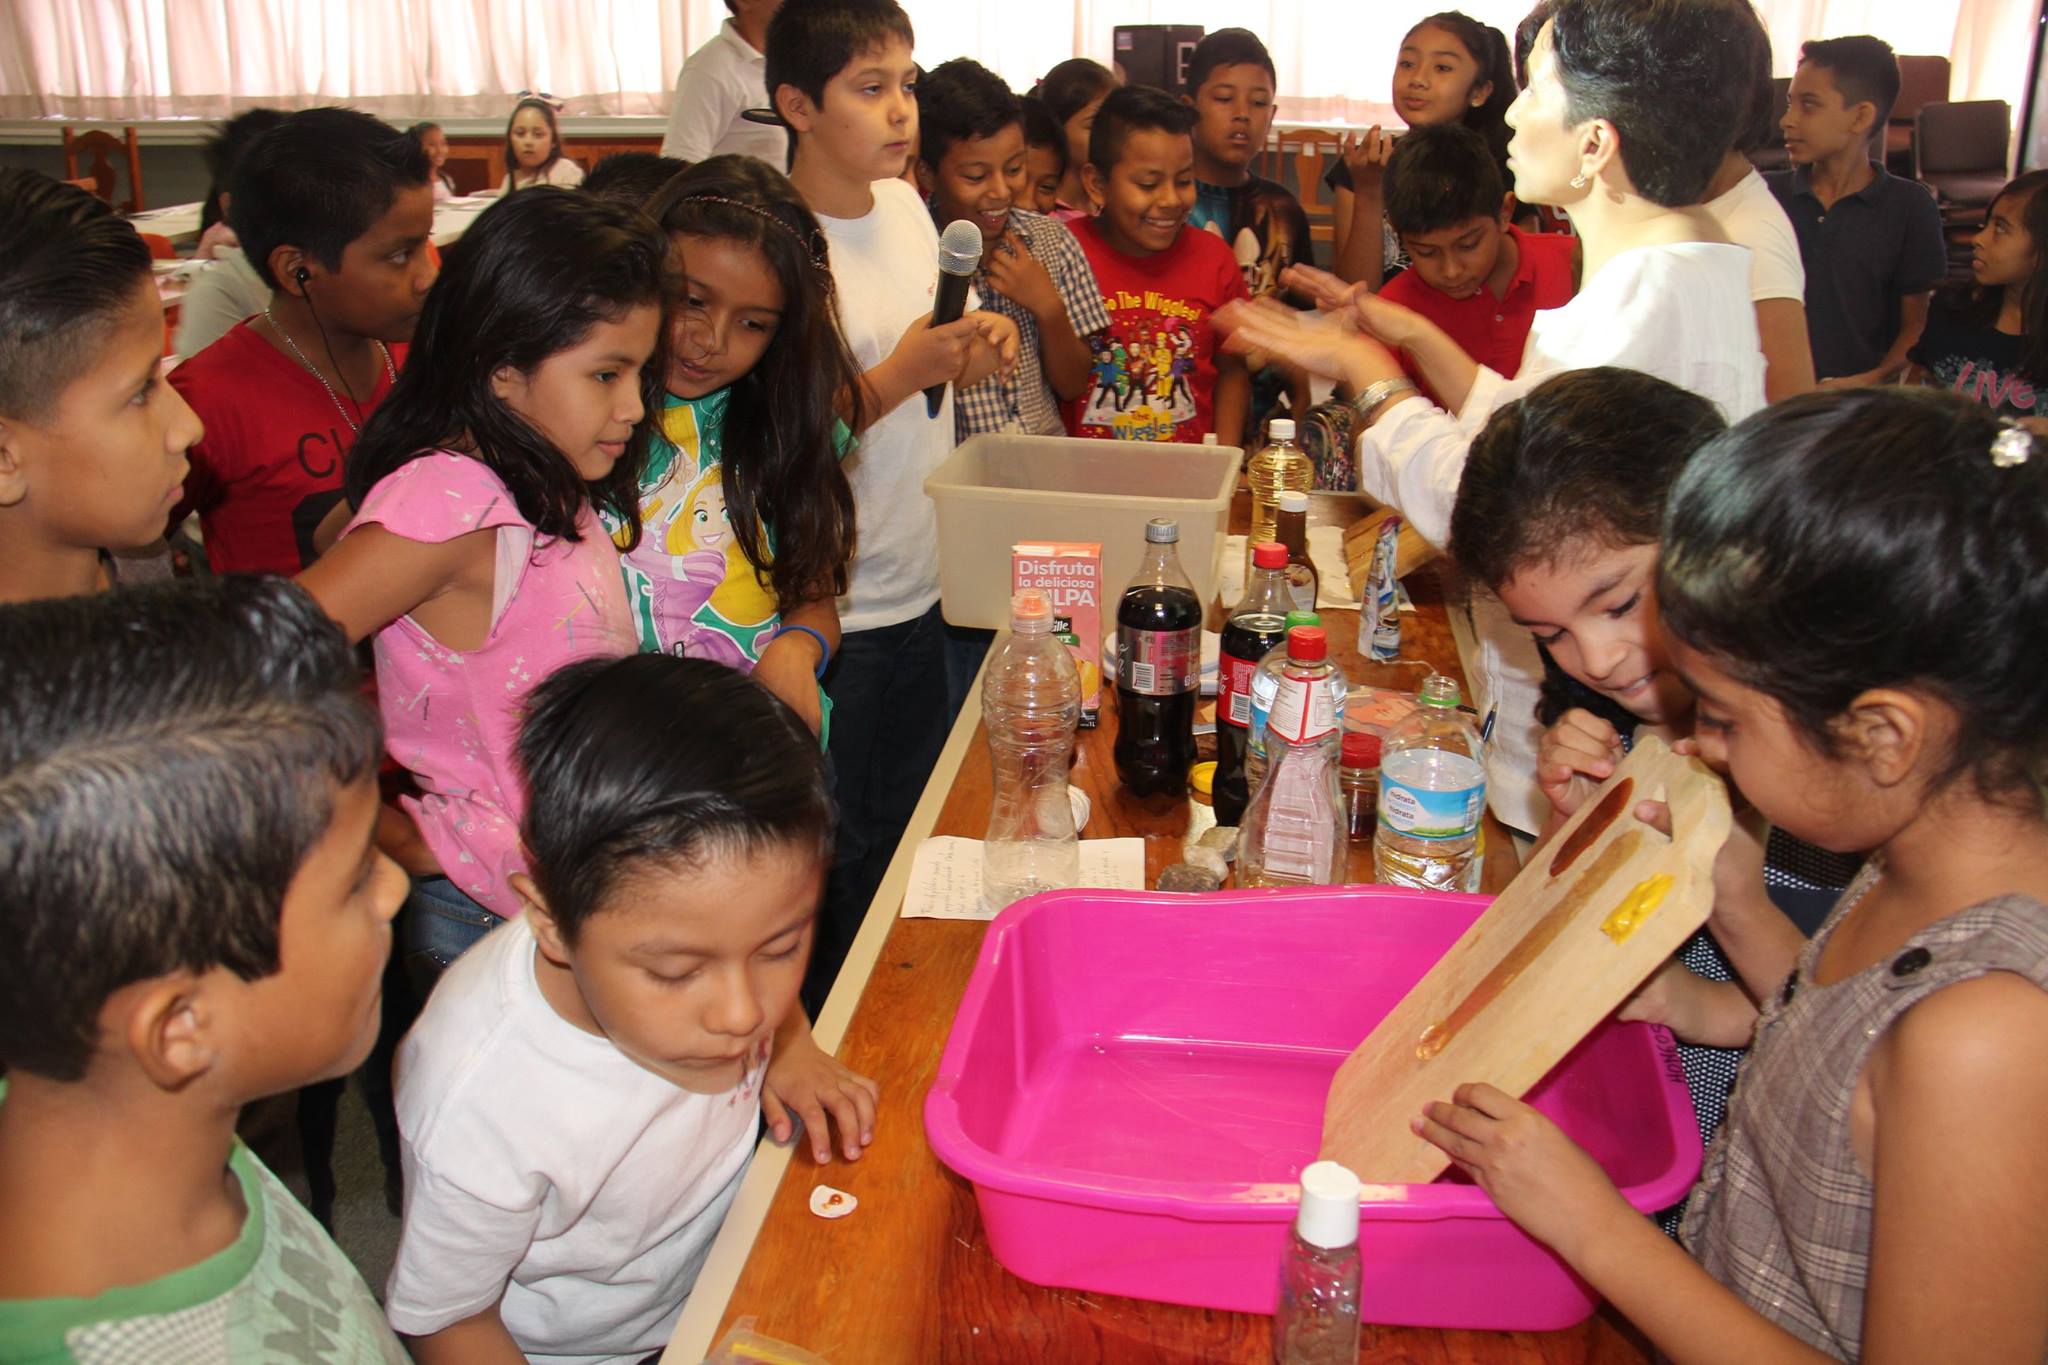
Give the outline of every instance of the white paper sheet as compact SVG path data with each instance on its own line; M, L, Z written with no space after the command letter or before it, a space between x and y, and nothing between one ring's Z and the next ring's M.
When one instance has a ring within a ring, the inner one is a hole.
M982 841L956 836L934 836L922 841L915 855L901 916L987 921L995 916L982 902ZM1080 839L1080 886L1094 888L1143 889L1145 873L1144 841L1140 838Z

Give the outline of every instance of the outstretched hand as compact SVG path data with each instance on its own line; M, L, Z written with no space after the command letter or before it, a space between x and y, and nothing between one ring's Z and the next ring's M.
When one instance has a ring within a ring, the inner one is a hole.
M1229 303L1215 313L1214 326L1223 337L1225 351L1244 356L1266 351L1307 372L1360 389L1379 380L1403 377L1402 367L1386 346L1354 329L1345 313L1303 314L1270 298Z

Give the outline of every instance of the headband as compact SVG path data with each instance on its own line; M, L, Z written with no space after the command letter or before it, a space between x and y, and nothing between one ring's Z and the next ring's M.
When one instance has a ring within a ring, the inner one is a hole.
M759 206L723 195L705 192L687 195L677 201L678 205L696 203L719 204L755 215L778 228L793 238L808 257L814 269L829 274L828 245L820 229L812 228L808 236L777 215Z

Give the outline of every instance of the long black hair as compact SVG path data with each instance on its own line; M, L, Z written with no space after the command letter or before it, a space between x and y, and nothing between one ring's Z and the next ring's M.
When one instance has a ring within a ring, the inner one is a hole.
M669 181L649 209L665 232L740 242L757 252L781 288L784 310L774 336L755 366L731 385L722 431L722 484L734 537L750 563L767 572L782 610L843 592L855 538L854 499L840 462L838 403L852 402L851 427L860 429L860 372L840 332L825 238L814 216L784 174L751 156L723 155L701 162ZM772 556L763 529L775 539Z
M1056 64L1031 93L1041 100L1062 128L1080 111L1118 86L1117 78L1112 71L1091 59L1075 57Z
M1808 393L1758 412L1700 450L1673 488L1663 527L1658 589L1662 625L1736 679L1774 699L1817 753L1835 753L1835 721L1868 688L1915 688L1953 706L1958 722L1951 759L1937 786L1971 774L1985 799L2019 800L2038 810L2048 759L2048 630L2048 444L1956 395L1929 388L1873 388Z
M644 213L572 191L548 188L506 197L485 211L444 257L443 269L425 301L405 368L346 458L343 487L350 504L360 507L374 485L418 456L443 448L478 459L504 482L524 519L545 536L579 540L578 515L588 502L629 528L626 546L638 542L638 475L644 461L651 414L637 425L622 457L603 480L587 484L564 453L493 393L492 376L505 366L529 375L546 359L581 342L599 321L617 321L632 307L664 305L672 292L664 239ZM665 349L659 342L641 381L643 394L658 389Z
M2031 239L2035 266L2024 282L1992 287L1968 284L1945 291L1947 304L1964 318L1987 327L1995 323L2007 292L2017 289L2022 323L2020 372L2037 390L2048 389L2048 192L2048 170L2028 170L2001 188L1986 212L1986 223L2002 203L2016 198L2020 201L2008 211Z
M1490 83L1489 95L1480 105L1467 107L1461 117L1462 125L1480 134L1504 171L1511 132L1505 124L1505 113L1516 97L1515 68L1507 39L1499 30L1456 10L1432 14L1414 24L1403 39L1425 26L1438 28L1454 36L1478 66L1478 80Z

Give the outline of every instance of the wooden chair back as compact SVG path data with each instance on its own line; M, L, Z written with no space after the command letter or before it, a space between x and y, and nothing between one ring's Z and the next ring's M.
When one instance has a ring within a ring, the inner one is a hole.
M92 192L123 213L137 213L145 208L136 130L133 126L124 127L121 138L101 130L76 131L67 125L61 132L66 179L85 188L88 181ZM117 176L111 158L124 157L128 175L129 200L117 203L114 197ZM86 170L80 170L80 157L90 157Z

